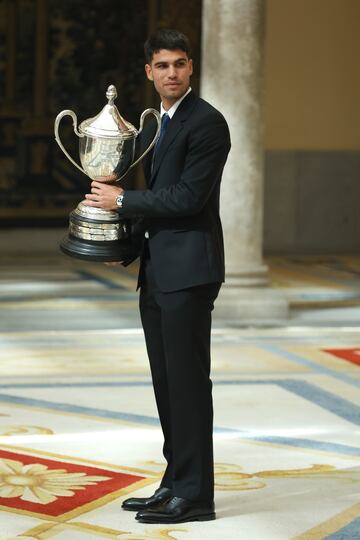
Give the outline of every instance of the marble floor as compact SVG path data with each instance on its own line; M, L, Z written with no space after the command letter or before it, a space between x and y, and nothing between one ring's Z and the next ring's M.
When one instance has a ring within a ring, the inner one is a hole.
M20 254L12 241L2 248L0 287L0 540L99 540L103 538L129 540L281 540L360 539L360 257L276 257L268 259L273 286L281 289L291 302L291 317L285 324L262 327L228 324L215 316L213 335L214 430L217 521L201 523L186 523L175 526L138 524L132 513L121 511L121 501L130 494L149 495L157 486L165 464L160 453L162 442L137 309L136 268L118 269L72 260L47 248L46 242L36 250L25 247Z

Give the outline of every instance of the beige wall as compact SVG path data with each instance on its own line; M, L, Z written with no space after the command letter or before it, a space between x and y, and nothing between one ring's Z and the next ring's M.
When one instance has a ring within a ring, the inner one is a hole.
M270 150L280 149L331 150L340 149L351 150L360 149L360 0L267 0L266 68L265 83L265 147Z

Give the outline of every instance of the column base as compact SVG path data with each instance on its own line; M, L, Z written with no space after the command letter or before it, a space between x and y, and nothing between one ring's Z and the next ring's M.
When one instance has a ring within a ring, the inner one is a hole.
M233 325L278 325L285 324L289 316L289 306L288 301L282 293L270 287L247 287L245 288L223 285L215 304L214 315L214 322L218 324L222 322Z
M259 264L252 263L247 265L243 262L239 264L233 269L230 264L226 264L226 282L223 288L231 288L256 287L265 287L269 285L269 278L267 265L261 263Z

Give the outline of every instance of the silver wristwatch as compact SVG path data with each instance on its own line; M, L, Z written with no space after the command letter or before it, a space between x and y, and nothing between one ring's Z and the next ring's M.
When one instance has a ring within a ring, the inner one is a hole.
M122 194L116 197L116 204L118 208L122 208L123 204L124 195Z

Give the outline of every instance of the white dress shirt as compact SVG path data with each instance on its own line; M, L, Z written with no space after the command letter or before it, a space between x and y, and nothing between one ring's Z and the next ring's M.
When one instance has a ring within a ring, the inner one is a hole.
M191 91L191 87L189 87L185 94L180 98L171 106L169 110L166 111L163 106L163 104L161 101L160 108L160 114L161 118L166 112L171 120L176 111L179 106L184 99Z

